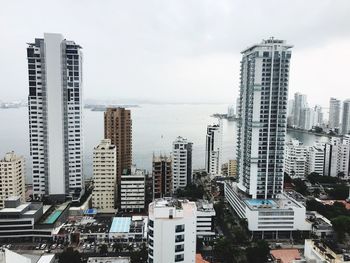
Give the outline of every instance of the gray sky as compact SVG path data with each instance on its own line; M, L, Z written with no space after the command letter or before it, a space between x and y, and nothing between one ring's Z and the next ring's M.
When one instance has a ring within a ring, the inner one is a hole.
M11 0L2 2L0 10L0 26L1 40L0 57L1 93L0 100L26 99L27 92L26 42L31 42L36 37L43 37L43 32L57 32L83 46L84 58L84 99L145 100L171 102L217 102L232 103L238 94L240 53L244 48L271 36L283 39L294 46L292 58L290 86L290 95L297 91L306 93L311 104L317 103L327 106L330 95L343 99L350 96L348 76L350 71L350 0L257 0L253 1L241 0L175 0L134 0L126 1L52 0L22 1Z

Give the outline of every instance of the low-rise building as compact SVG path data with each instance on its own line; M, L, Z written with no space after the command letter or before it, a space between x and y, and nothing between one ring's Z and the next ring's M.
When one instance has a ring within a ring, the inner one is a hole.
M322 263L326 262L337 263L350 262L350 255L348 254L343 253L339 251L336 251L328 246L326 244L319 241L316 241L308 239L306 240L305 241L304 252L305 262Z
M209 240L215 236L214 221L216 213L212 203L210 203L206 200L201 200L196 202L197 210L197 237L205 240Z
M331 221L326 218L317 212L315 211L308 211L307 214L307 219L311 224L312 228L311 229L312 234L313 234L323 239L325 238L329 238L333 237L334 232Z
M121 209L128 212L139 212L145 209L145 171L138 169L134 166L130 169L125 169L121 177L120 199L121 201Z
M129 257L89 257L87 263L129 263L131 262Z
M276 196L278 198L270 199L253 199L249 198L239 190L236 183L229 182L225 182L225 197L230 205L237 213L239 217L247 220L249 232L250 230L253 235L263 239L268 239L289 238L292 234L293 231L311 231L310 226L306 221L306 208L301 203L297 201L285 192Z

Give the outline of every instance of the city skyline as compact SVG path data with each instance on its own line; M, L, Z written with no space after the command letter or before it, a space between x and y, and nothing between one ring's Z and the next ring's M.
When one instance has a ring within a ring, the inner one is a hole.
M309 2L299 1L289 4L289 12L275 12L268 20L264 15L267 10L285 8L274 1L264 4L257 2L255 12L258 21L263 21L262 25L249 22L243 13L248 12L248 6L240 0L236 3L227 2L217 5L209 1L201 4L178 2L170 7L152 2L146 4L140 3L140 8L135 10L131 4L111 3L97 6L93 3L86 4L86 14L81 14L77 24L75 14L67 15L65 21L58 17L65 5L61 3L50 8L45 4L41 4L45 17L50 17L46 23L41 23L42 18L29 16L32 5L25 3L21 3L21 11L17 10L17 3L11 3L2 8L0 21L6 26L2 37L12 40L4 43L1 53L5 67L3 72L7 77L2 85L11 87L1 99L7 100L24 99L26 87L26 65L22 62L23 48L28 40L45 32L60 32L70 39L74 39L84 47L85 98L105 99L110 98L131 101L136 99L157 102L209 102L232 103L238 92L239 66L239 51L243 49L250 43L273 36L277 38L285 39L294 44L293 64L291 72L290 95L298 91L308 95L310 103L326 106L332 89L332 97L346 98L346 82L337 76L346 76L346 57L350 57L350 52L347 48L350 42L349 19L347 15L350 5L347 1L339 1L335 4L328 1ZM238 26L245 22L250 29L249 34ZM151 91L143 94L139 92L146 89ZM336 69L329 66L337 63ZM103 16L97 14L107 10ZM10 48L16 52L5 52ZM186 91L188 96L179 95ZM157 94L157 98L152 98L153 94ZM21 31L22 25L27 29ZM101 42L105 48L100 49ZM282 13L284 20L279 19ZM312 29L312 39L309 34ZM297 22L294 17L300 18ZM279 23L273 23L278 19Z

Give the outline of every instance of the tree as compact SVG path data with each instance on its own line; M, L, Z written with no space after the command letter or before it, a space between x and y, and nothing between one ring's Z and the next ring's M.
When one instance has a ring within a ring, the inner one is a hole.
M349 190L348 186L344 184L339 184L341 185L335 185L332 189L328 191L329 195L332 196L333 199L339 200L343 200L347 198L348 196Z
M99 251L100 249L100 254L103 255L108 253L108 246L106 244L102 244L101 246L100 244Z
M298 178L293 181L293 182L295 186L295 191L298 192L303 195L307 195L309 194L308 189L304 182L304 181L299 178Z
M215 242L213 250L215 258L221 262L226 263L230 263L234 262L233 259L233 252L232 254L233 249L233 245L231 241L224 237L219 239Z
M263 263L267 262L267 258L270 253L270 249L268 243L264 240L259 240L256 244L255 246L249 247L246 250L246 255L248 262L255 263Z
M130 256L131 262L132 263L147 263L148 257L148 253L147 248L145 244L146 243L143 243L138 251L133 251Z
M350 234L350 216L345 216L341 215L331 220L333 228L337 235L337 237L339 241L343 241L346 233Z
M123 247L119 242L118 244L117 242L113 244L113 251L116 252L121 252L123 248Z
M59 263L80 263L82 262L81 255L79 252L80 251L75 250L71 247L68 247L65 251L60 254L58 258L59 258Z

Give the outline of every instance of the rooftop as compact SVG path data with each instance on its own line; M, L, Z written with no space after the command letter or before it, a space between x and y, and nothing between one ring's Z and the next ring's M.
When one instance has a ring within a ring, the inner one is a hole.
M126 257L89 257L87 263L128 263L130 262L130 258Z
M300 253L298 249L277 249L275 250L271 250L270 253L278 262L285 263L291 263L296 259L300 259L301 257Z
M130 229L131 219L130 217L114 217L112 223L111 227L109 232L112 233L129 233Z

